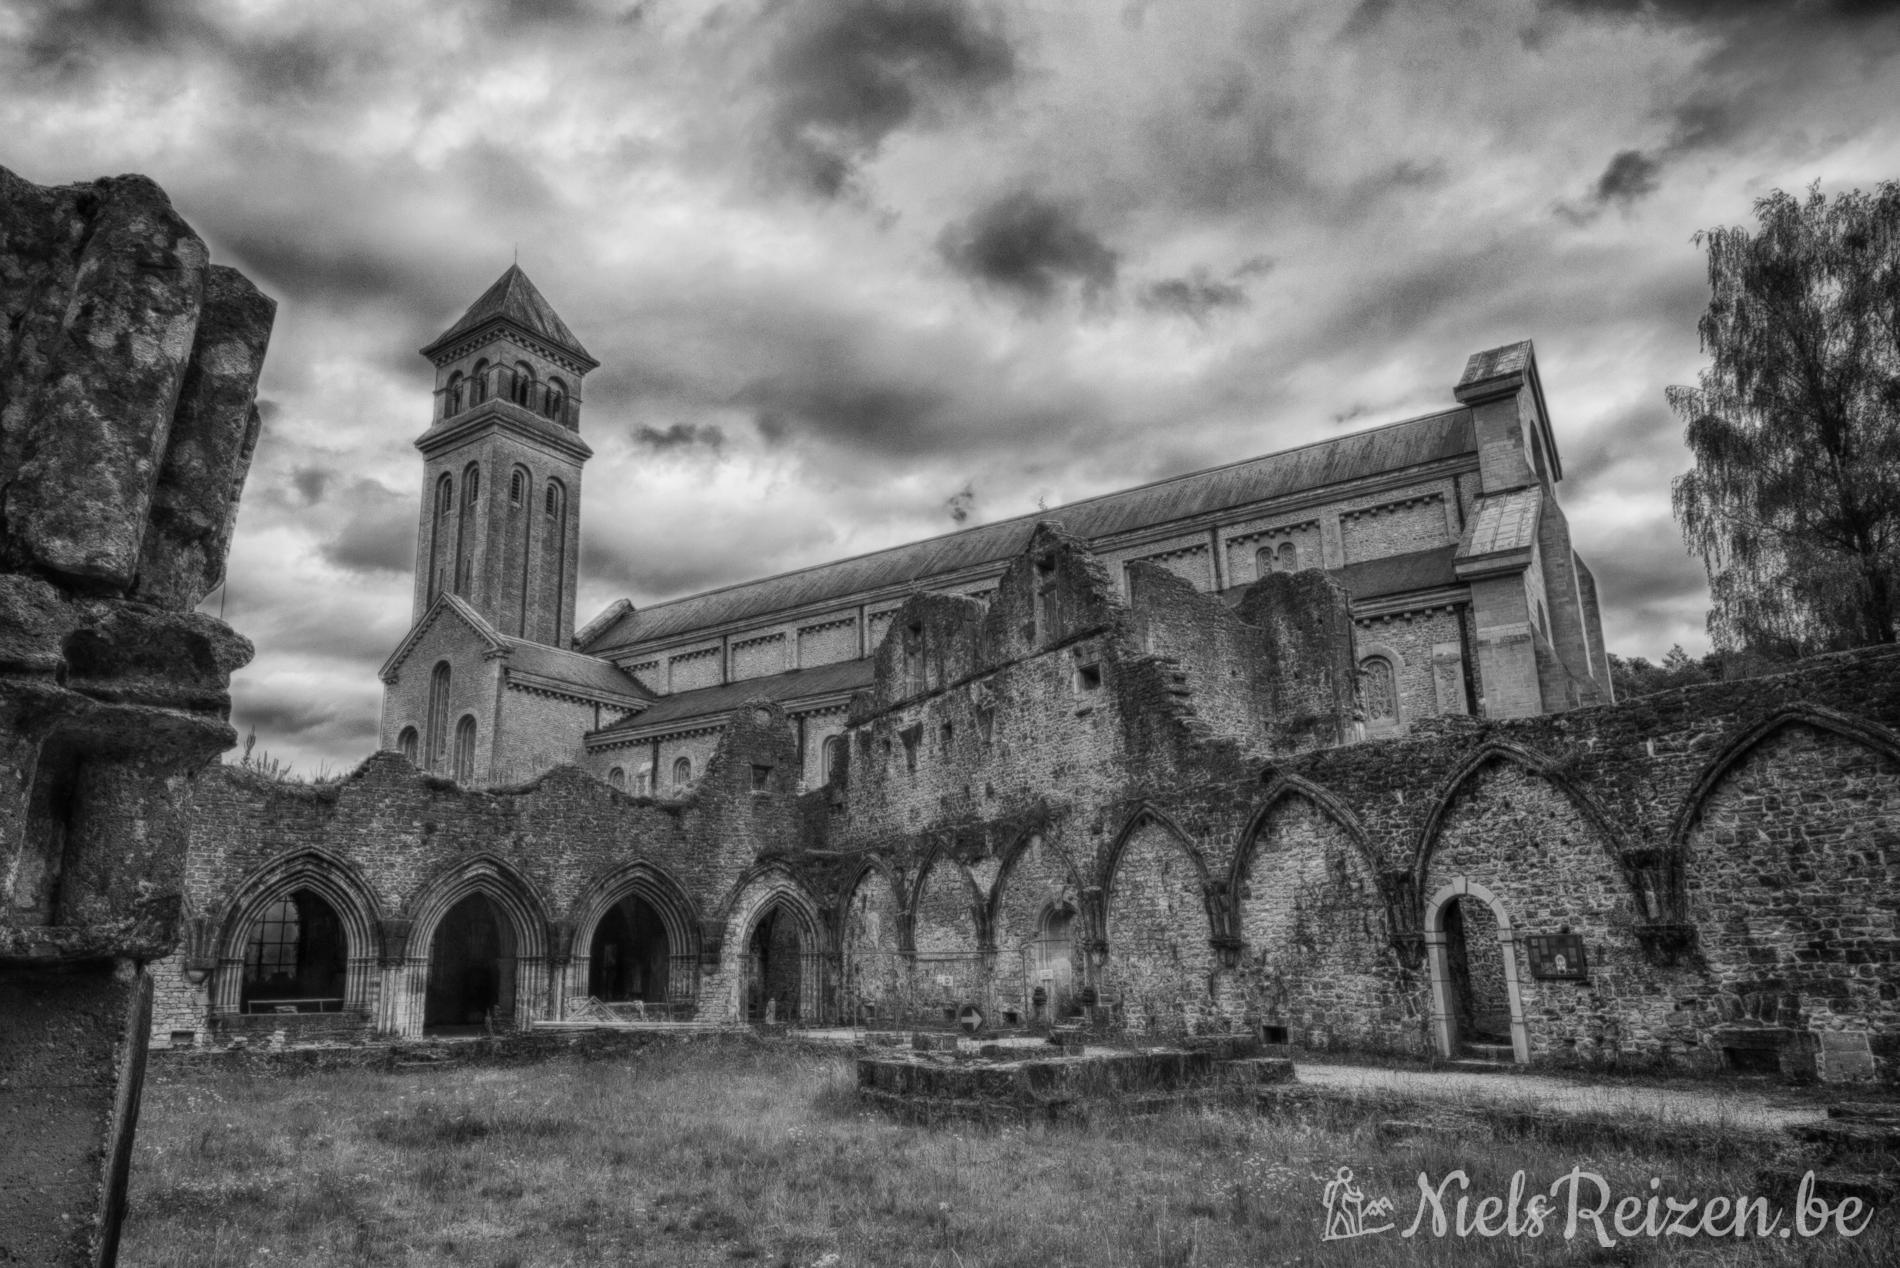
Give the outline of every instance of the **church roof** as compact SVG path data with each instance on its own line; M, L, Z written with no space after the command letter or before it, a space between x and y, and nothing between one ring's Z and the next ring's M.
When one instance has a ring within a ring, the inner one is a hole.
M569 686L591 696L613 696L642 700L654 699L654 695L612 662L580 653L506 636L502 637L508 648L507 663L511 676L530 676L553 684Z
M873 663L869 658L787 671L776 674L681 692L663 697L647 709L592 734L599 736L615 732L639 730L713 716L721 716L756 698L777 701L806 699L869 688L873 680Z
M564 349L593 364L597 364L517 263L508 268L442 336L420 351L427 357L443 346L492 322L507 321Z
M1037 522L1053 519L1078 536L1094 540L1253 502L1457 456L1475 449L1470 410L1462 408L1410 419L941 536L633 610L594 633L586 647L599 652L866 592L918 583L950 572L1006 562L1026 548Z

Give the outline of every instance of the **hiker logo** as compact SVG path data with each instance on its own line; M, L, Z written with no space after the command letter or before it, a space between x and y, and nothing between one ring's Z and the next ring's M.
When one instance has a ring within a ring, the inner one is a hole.
M1366 1222L1391 1214L1394 1206L1389 1198L1377 1198L1367 1204L1363 1191L1353 1182L1354 1176L1350 1167L1340 1166L1323 1192L1326 1219L1322 1240L1328 1241L1349 1239L1387 1231L1395 1227L1394 1223L1372 1224Z

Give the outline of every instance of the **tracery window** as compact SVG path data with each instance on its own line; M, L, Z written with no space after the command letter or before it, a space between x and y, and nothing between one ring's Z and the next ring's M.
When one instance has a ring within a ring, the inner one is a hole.
M1361 701L1367 720L1375 722L1397 720L1397 700L1393 667L1391 661L1382 656L1372 656L1361 662L1359 673Z
M1281 544L1278 550L1278 567L1284 571L1293 571L1298 569L1297 548L1291 540Z

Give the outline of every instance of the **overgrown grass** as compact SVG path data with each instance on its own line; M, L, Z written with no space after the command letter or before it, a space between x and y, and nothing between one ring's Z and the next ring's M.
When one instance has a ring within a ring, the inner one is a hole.
M1393 1197L1400 1230L1418 1208L1417 1174L1470 1173L1472 1198L1505 1193L1518 1168L1540 1189L1577 1164L1606 1176L1617 1194L1649 1196L1652 1175L1677 1196L1754 1194L1762 1149L1750 1143L1710 1156L1672 1152L1659 1124L1654 1149L1551 1144L1381 1130L1381 1115L1322 1100L1267 1119L1228 1111L1168 1114L1075 1128L986 1130L900 1126L857 1105L850 1058L740 1040L650 1048L628 1058L402 1075L350 1070L283 1079L231 1072L156 1080L147 1089L122 1260L126 1266L327 1265L654 1265L737 1264L888 1268L931 1265L1138 1268L1282 1264L1888 1264L1900 1262L1900 1239L1889 1211L1857 1238L1631 1241L1606 1250L1587 1237L1565 1243L1557 1226L1537 1240L1400 1238L1396 1231L1349 1242L1322 1243L1322 1186L1346 1165L1369 1196Z

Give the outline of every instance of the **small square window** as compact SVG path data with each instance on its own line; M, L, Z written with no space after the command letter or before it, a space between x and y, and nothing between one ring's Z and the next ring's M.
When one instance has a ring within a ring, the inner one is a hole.
M1077 667L1076 673L1076 687L1078 691L1087 692L1092 692L1100 689L1102 682L1102 674L1099 664L1090 664Z
M765 791L769 788L769 784L773 769L770 765L756 765L751 766L752 778L752 787L754 791Z

